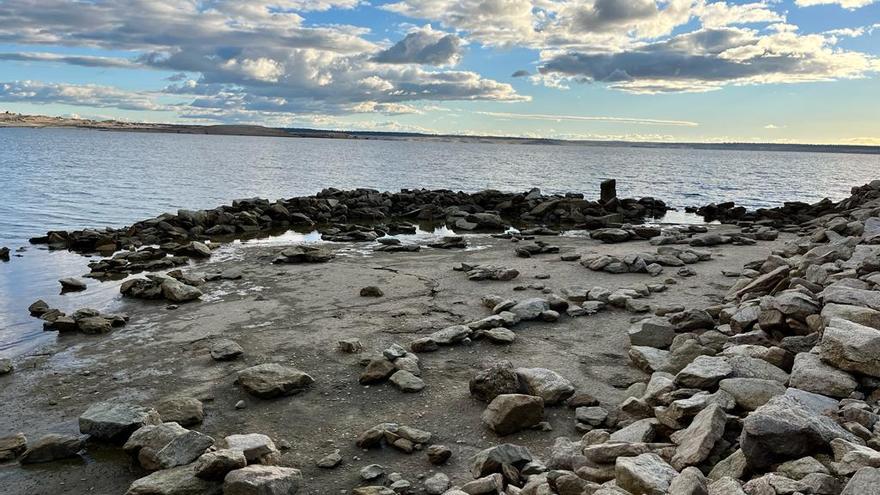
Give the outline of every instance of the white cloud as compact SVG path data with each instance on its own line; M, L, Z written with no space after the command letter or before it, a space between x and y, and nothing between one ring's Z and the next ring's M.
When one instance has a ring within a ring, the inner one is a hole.
M95 85L80 85L27 81L20 81L0 82L0 101L9 102L24 102L38 104L58 103L99 108L116 108L130 110L170 110L171 106L161 104L156 101L155 95L126 91L111 87Z
M695 127L700 124L690 121L670 120L643 118L636 118L601 116L558 115L550 114L541 114L521 113L501 112L477 111L476 114L484 115L509 119L541 120L544 121L586 121L618 123L646 125Z
M876 2L878 0L795 0L796 5L803 7L807 7L819 5L838 5L843 8L852 10L870 5Z

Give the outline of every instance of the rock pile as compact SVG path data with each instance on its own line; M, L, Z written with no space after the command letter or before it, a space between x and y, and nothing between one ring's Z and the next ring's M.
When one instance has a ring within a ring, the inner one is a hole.
M43 322L44 330L53 330L61 332L74 332L78 331L85 334L105 334L110 332L115 328L125 326L129 320L128 315L103 313L90 308L82 308L69 315L57 309L50 308L44 300L38 300L30 305L28 309L32 316L40 318Z
M623 256L599 255L593 255L582 258L580 262L582 266L594 271L602 271L613 274L632 273L647 273L653 276L659 276L663 271L664 267L682 267L688 265L710 260L712 253L691 249L681 249L670 246L660 246L655 253L636 253Z

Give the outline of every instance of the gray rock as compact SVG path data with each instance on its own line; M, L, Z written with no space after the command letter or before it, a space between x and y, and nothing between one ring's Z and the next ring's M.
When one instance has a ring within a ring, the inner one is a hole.
M820 345L820 355L822 360L842 370L861 373L880 378L880 330L869 327L834 317L825 329Z
M379 478L385 474L385 469L383 466L376 464L371 464L363 468L358 472L362 480L369 481L374 480Z
M646 346L632 346L629 351L628 354L634 365L646 373L652 373L659 370L664 369L669 365L670 352L668 351Z
M542 398L523 394L506 394L495 397L482 414L482 421L492 430L500 436L507 435L536 425L543 420L544 408L544 402Z
M157 453L156 458L162 469L166 469L191 463L200 457L205 451L208 448L214 444L214 439L209 436L203 434L195 431L189 431L184 434L176 437L161 449Z
M162 281L161 286L162 296L169 301L178 303L191 301L200 298L203 293L198 288L188 285L169 277Z
M512 444L501 444L484 450L477 453L471 460L471 473L474 478L479 478L497 472L502 472L502 466L507 464L517 468L521 468L533 460L533 458L528 448Z
M578 407L575 411L576 421L587 424L593 427L601 426L608 418L608 411L601 407L597 406L590 406L586 407Z
M59 280L63 292L70 292L81 291L86 290L87 286L84 281L71 277L65 278Z
M737 480L730 477L723 477L708 486L709 495L746 495L742 488Z
M254 433L252 434L236 434L225 437L225 442L228 449L234 451L242 452L246 458L248 463L258 462L261 457L278 451L274 443L268 436L261 434Z
M679 473L658 455L650 452L633 457L619 457L615 464L615 479L618 486L634 494L653 495L665 495L674 479Z
M880 453L869 447L849 442L840 438L837 438L831 441L831 446L835 461L832 467L838 475L847 476L852 474L864 467L880 468Z
M678 469L699 464L705 460L725 431L727 416L723 409L716 404L712 404L697 414L688 429L678 431L672 434L671 438L678 446L670 464Z
M653 317L638 322L631 327L628 332L631 345L636 346L646 346L658 348L667 348L671 345L675 335L675 329L667 319L659 317Z
M27 448L27 439L23 433L15 433L17 434L1 437L0 438L0 463L13 460L23 453Z
M470 336L472 332L468 326L464 325L454 325L432 333L429 337L432 341L439 345L451 345L459 342Z
M618 442L639 443L650 442L654 440L656 430L660 427L660 422L654 417L637 420L623 428L612 433L609 439L610 442Z
M160 417L156 410L125 402L101 402L91 405L79 418L79 428L81 433L90 435L93 439L105 441L123 443L136 430L145 425L156 425L161 423Z
M825 303L833 303L866 307L875 310L880 310L880 292L877 291L831 285L822 292L822 296Z
M729 478L738 479L743 478L748 469L748 461L745 455L741 449L738 449L727 457L715 464L707 477L714 482L724 478Z
M856 472L846 485L840 495L880 495L880 469L868 467L865 467Z
M340 465L342 461L342 457L338 448L335 451L325 456L317 461L316 465L321 468L326 469L332 469Z
M542 313L549 310L549 303L547 300L540 298L531 298L520 302L513 306L508 311L518 316L522 321L526 321L538 319Z
M157 470L161 468L160 462L157 458L157 453L170 442L179 436L186 434L188 430L182 427L178 423L172 422L168 422L157 425L146 425L133 432L123 446L124 450L136 458L142 467L149 470Z
M843 398L849 397L856 388L858 384L854 377L846 372L824 363L818 355L810 353L798 353L795 358L790 378L790 386L803 390L832 397Z
M0 358L0 376L8 374L13 371L13 365L11 359L5 358Z
M529 395L541 397L546 405L552 405L560 403L573 395L575 389L573 385L566 379L554 371L542 368L516 368L516 373L523 391Z
M432 445L426 448L426 454L430 463L434 465L440 465L446 463L452 455L452 450L444 445Z
M490 402L499 395L504 394L513 394L518 393L521 387L519 378L512 364L508 361L501 361L493 365L489 368L480 372L471 379L469 383L470 393L476 398L484 402Z
M447 491L450 485L450 480L444 473L436 473L424 481L425 490L428 495L440 495Z
M707 481L700 470L694 467L687 467L674 479L670 485L668 492L669 495L708 495Z
M786 387L777 381L753 378L729 378L719 381L719 389L724 391L733 396L738 406L745 410L750 411L754 410L768 402L771 398L779 395L783 395L786 391Z
M724 357L733 370L731 377L738 378L749 378L768 379L777 381L782 384L786 384L789 379L789 375L783 370L765 360L742 355L729 355Z
M302 473L297 469L273 466L251 465L228 473L224 480L223 487L223 495L293 495L297 493L302 484Z
M808 456L781 464L777 467L776 471L794 480L799 480L812 473L830 474L827 468L821 463L813 457Z
M694 361L689 364L675 376L675 384L682 387L709 389L714 387L723 379L733 374L733 369L726 358L722 357L704 356L698 356Z
M20 459L20 464L30 464L43 463L77 456L84 446L84 440L79 437L67 435L53 434L49 434L42 437L32 444L25 450Z
M514 342L516 338L516 334L512 331L508 329L504 328L493 328L495 329L488 330L484 332L484 336L490 341L494 343L501 344L509 344Z
M130 486L125 495L219 495L223 492L221 483L202 479L195 476L194 464L154 472L148 476L135 480Z
M880 311L872 309L866 307L831 303L826 303L822 309L821 315L826 324L830 323L832 319L838 318L876 329L880 329Z
M221 480L231 471L245 467L247 462L244 452L226 449L222 449L202 454L197 460L194 465L195 475L200 478L211 480Z
M238 381L244 390L254 396L265 399L300 393L313 383L314 379L307 374L295 368L274 363L267 363L248 368L238 372Z
M390 376L389 381L393 384L400 390L404 392L411 393L419 392L425 388L425 384L424 381L410 372L405 370L399 370Z
M204 418L204 411L202 402L197 399L189 397L171 397L161 401L155 406L163 422L174 422L184 426L190 426L200 424Z
M219 361L226 361L235 359L243 354L243 348L237 343L228 339L219 339L212 344L210 348L210 352L212 359Z
M760 469L775 463L802 457L818 450L828 449L831 441L836 438L859 442L857 438L813 406L791 395L776 396L746 417L743 423L743 430L740 439L741 447L750 465Z

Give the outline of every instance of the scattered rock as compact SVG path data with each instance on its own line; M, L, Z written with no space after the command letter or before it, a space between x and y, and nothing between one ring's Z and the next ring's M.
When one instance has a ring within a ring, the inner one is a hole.
M295 368L274 363L267 363L248 368L238 372L238 382L245 391L256 397L266 399L287 395L299 394L315 381L307 374Z

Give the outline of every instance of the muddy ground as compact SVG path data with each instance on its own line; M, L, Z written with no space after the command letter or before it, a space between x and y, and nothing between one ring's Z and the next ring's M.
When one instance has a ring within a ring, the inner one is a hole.
M722 276L722 270L738 270L748 261L764 257L788 237L750 247L726 246L705 249L714 252L712 261L691 265L698 275L682 279L669 267L656 279L644 274L615 275L591 271L554 253L526 259L516 257L512 241L474 235L466 252L425 249L417 253L374 253L367 246L332 244L341 254L329 264L273 265L270 260L282 246L257 243L222 249L208 263L190 269L209 272L237 266L244 272L241 280L207 283L202 300L169 310L163 302L125 301L121 309L131 315L131 324L106 336L63 335L48 350L16 361L16 372L0 378L0 436L23 431L32 442L47 432L78 434L77 418L93 402L116 399L150 405L170 396L192 396L204 401L206 418L197 429L219 440L233 433L266 433L277 441L286 440L304 476L307 494L346 493L359 483L359 468L376 462L414 482L440 469L455 482L466 481L468 458L478 450L506 441L526 445L541 459L557 436L577 437L573 410L560 406L546 409L553 432L526 431L500 439L479 423L484 404L469 397L468 380L489 361L505 359L518 366L552 368L612 409L623 399L626 386L645 377L628 363L626 331L635 315L619 308L580 318L563 317L556 323L530 322L516 326L517 341L504 347L484 340L420 355L426 388L420 393L404 394L388 383L366 387L358 383L360 356L337 352L336 345L341 338L359 338L368 352L378 352L395 342L405 345L411 340L443 327L489 316L479 299L489 293L520 299L541 295L541 290L514 291L514 287L539 284L556 291L574 285L614 288L673 279L678 283L647 300L653 306L681 305L702 308L718 302L735 279ZM0 466L0 492L7 494L123 494L131 481L146 474L117 449L90 445L84 459L21 467L16 463ZM433 432L436 442L453 448L451 462L439 468L429 464L424 453L404 454L393 449L362 451L353 444L357 434L381 422L397 422ZM271 400L251 398L234 383L236 370L266 362L287 363L311 374L317 382L304 394ZM653 252L655 248L643 241L608 246L582 236L545 237L565 254ZM519 269L520 277L509 282L473 282L452 268L460 262L501 265ZM207 350L213 338L233 338L246 349L242 359L224 363L212 361ZM335 470L321 470L314 462L338 447L345 461ZM359 297L360 287L379 285L386 295L380 298ZM243 410L233 407L241 399L248 405Z

